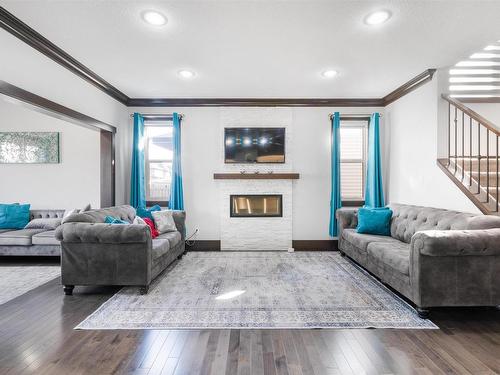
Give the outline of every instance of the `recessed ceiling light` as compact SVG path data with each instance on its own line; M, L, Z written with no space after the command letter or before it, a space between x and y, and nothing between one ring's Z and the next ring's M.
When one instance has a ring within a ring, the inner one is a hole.
M166 24L167 22L167 18L162 14L156 11L152 10L147 10L142 13L142 17L145 22L151 25L156 26L161 26Z
M367 25L378 25L383 23L390 19L392 15L389 11L385 10L381 10L372 13L367 16L364 21Z
M178 75L182 78L186 79L190 79L194 77L195 75L196 74L192 71L183 69L178 72Z
M327 70L325 71L324 71L320 74L325 78L331 78L335 77L338 73L337 71L333 70Z

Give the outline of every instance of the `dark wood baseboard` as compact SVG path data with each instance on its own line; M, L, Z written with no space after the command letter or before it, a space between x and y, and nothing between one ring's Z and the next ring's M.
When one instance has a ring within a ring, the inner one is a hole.
M293 240L292 244L293 248L297 251L337 251L338 247L337 240ZM192 246L186 245L186 250L191 251L221 251L221 245L220 240L196 240Z
M295 251L338 251L338 240L293 240L292 245Z
M189 251L220 251L221 247L220 240L197 240L193 243L192 247L187 244L186 245L186 250Z

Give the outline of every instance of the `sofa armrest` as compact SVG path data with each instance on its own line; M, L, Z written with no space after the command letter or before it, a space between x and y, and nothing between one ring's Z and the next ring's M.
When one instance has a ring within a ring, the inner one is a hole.
M136 243L148 243L151 239L150 228L145 225L117 225L101 223L79 223L74 222L70 223L66 223L58 227L54 235L59 241L69 243L88 243L111 244Z
M186 213L185 211L175 210L173 211L172 212L173 217L177 230L181 233L182 239L183 240L184 240L186 235L186 229L185 225Z
M340 241L342 232L344 229L356 228L358 223L357 212L357 208L341 208L336 210L336 216L338 221L337 225L338 229L338 233L337 234Z
M475 230L437 230L421 231L414 234L411 240L412 253L428 256L444 257L455 256L483 256L500 255L500 227L495 229Z

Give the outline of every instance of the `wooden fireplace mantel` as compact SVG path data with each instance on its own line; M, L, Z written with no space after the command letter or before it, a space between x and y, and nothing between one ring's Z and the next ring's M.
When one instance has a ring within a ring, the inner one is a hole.
M297 173L275 173L277 172L269 173L264 172L262 173L242 173L236 172L238 173L214 173L214 179L219 180L223 180L246 179L299 179L300 175Z

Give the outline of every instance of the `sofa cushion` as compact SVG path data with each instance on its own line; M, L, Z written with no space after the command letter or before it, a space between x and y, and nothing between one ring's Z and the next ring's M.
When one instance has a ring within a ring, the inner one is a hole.
M170 250L170 245L169 240L165 238L161 239L159 238L155 238L157 239L152 240L152 259L155 260L159 258L165 254Z
M32 244L35 245L59 245L60 243L55 237L55 230L49 230L51 231L47 231L36 234L32 236Z
M344 240L348 241L362 251L366 252L368 244L375 242L401 242L388 236L374 235L357 233L356 229L344 229L342 232L342 236Z
M45 231L42 229L22 229L20 230L14 230L0 233L0 245L19 245L28 246L32 245L32 236Z
M401 204L392 204L388 206L393 210L393 216L391 222L391 236L403 242L410 243L412 237L417 231L432 230L463 230L468 228L472 219L478 215L450 210Z
M393 242L373 242L369 244L368 243L367 252L370 258L379 266L388 266L400 273L405 275L409 275L410 249L410 245L406 243L398 241L397 242L391 241Z
M175 247L181 240L181 233L177 231L173 232L170 232L161 234L156 238L161 239L166 239L169 241L170 247L171 248Z
M82 212L65 217L62 221L62 223L76 222L99 223L104 223L106 216L112 216L131 223L134 219L136 215L136 211L133 207L126 205L121 205L123 206L118 206Z
M48 231L53 230L55 230L60 224L61 226L61 219L59 218L35 218L37 219L32 219L25 227L25 229L43 229Z

